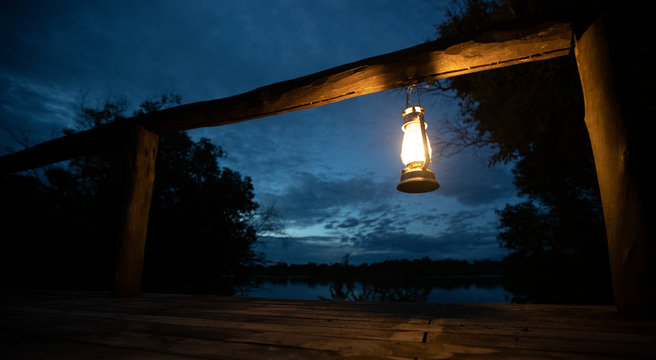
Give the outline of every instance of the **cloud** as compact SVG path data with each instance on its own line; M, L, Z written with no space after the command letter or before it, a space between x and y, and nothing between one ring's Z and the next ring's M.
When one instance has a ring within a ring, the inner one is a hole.
M377 254L371 258L380 257L380 254L386 254L391 258L413 258L428 256L435 259L446 258L462 259L499 258L506 254L505 250L499 249L496 229L489 224L479 222L484 211L461 211L453 213L440 215L444 224L444 229L434 234L420 234L412 233L397 228L398 224L388 218L379 221L374 231L355 233L351 235L349 240L364 254Z
M127 97L134 104L165 91L179 92L185 102L214 99L245 92L263 85L308 74L348 62L412 46L430 38L441 16L432 2L418 2L402 21L395 21L407 5L399 2L272 1L227 2L195 1L190 4L168 0L154 5L130 0L105 3L79 1L74 2L35 1L0 1L0 29L4 43L0 50L0 126L38 131L34 142L49 139L52 129L70 126L81 92L103 92ZM337 261L346 251L365 259L381 259L423 255L428 248L435 254L457 254L460 247L448 248L451 243L477 244L486 249L490 238L478 224L484 220L490 234L489 215L494 204L515 193L508 168L487 168L485 159L475 158L465 153L439 162L437 177L442 186L438 192L414 197L395 191L401 165L398 153L402 134L400 127L404 90L400 89L356 98L321 107L223 127L194 130L192 137L207 136L230 153L221 163L252 178L257 201L265 206L272 204L285 216L288 226L304 234L291 241L290 250L279 250L300 260L310 256ZM0 133L0 142L6 144L10 139ZM462 255L472 256L474 250Z
M487 167L488 158L473 150L466 150L441 161L438 167L438 180L441 185L440 192L441 196L453 197L465 205L472 205L491 204L497 201L513 197L517 193L513 181L514 177L511 171L512 164L507 165L499 164L493 167Z
M295 182L287 185L280 193L264 193L258 195L258 200L266 204L274 204L287 220L298 225L306 225L315 224L319 221L327 221L336 217L342 216L341 212L351 207L362 206L379 200L387 185L376 182L369 177L353 178L331 178L322 175L305 172L301 172L294 175ZM340 219L338 223L329 223L328 227L352 227L358 225L359 221L354 218Z
M338 261L344 254L349 253L354 263L371 262L405 258L412 259L428 256L432 259L454 259L477 260L489 258L499 260L509 252L505 249L500 248L496 238L497 232L488 224L479 223L480 212L475 211L463 211L450 214L441 214L446 229L434 234L411 233L400 227L395 218L382 218L373 220L373 227L363 227L360 221L346 232L337 231L330 235L318 237L314 236L296 237L289 239L289 247L282 249L282 240L273 238L265 238L266 246L264 250L270 259L298 263L304 263L310 261L322 263L330 263ZM341 223L350 223L347 218Z
M8 132L20 131L28 135L30 146L61 135L61 129L71 126L75 115L74 104L66 90L51 86L16 80L9 77L0 75L0 131L0 141L3 145L20 150L20 145L10 138Z
M268 260L273 261L279 261L289 263L306 263L310 262L321 263L332 263L337 262L347 253L353 252L351 245L339 243L339 239L333 237L319 236L309 236L307 237L288 238L284 239L272 237L267 237L260 239L261 245L257 250L265 252Z
M356 226L360 224L360 222L358 219L354 218L347 218L339 224L336 226L339 228L351 228Z

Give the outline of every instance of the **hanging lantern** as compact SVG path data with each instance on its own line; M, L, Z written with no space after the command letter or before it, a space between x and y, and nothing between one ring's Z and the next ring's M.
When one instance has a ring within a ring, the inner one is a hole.
M402 128L404 135L402 145L401 158L406 168L401 171L401 180L397 187L397 190L408 193L422 193L432 191L438 189L440 185L436 182L434 173L427 169L431 161L431 147L426 132L427 125L424 119L424 109L420 106L408 106L409 101L409 97L412 87L409 87L406 108L402 113L404 120Z

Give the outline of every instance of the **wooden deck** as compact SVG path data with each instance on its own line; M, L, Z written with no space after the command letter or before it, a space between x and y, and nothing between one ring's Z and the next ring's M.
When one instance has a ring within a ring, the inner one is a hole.
M93 293L8 291L0 291L0 359L336 359L656 359L656 321L632 320L616 315L614 307L586 306L484 304L379 303L279 300L235 297L167 295L146 294L139 298L126 299L110 298L105 294Z

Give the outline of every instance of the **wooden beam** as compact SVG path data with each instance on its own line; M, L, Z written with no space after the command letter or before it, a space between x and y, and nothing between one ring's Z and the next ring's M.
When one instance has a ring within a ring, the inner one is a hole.
M227 98L185 105L142 116L138 121L148 128L160 134L175 131L228 124L315 107L359 96L428 81L566 55L570 52L572 39L571 24L550 22L531 25L506 25L494 29L437 40L399 51L362 60L299 78L262 87L246 93Z
M354 97L428 81L567 55L571 48L572 30L569 22L546 22L537 24L505 24L486 30L433 41L403 50L358 61L299 78L262 87L246 93L226 98L183 105L125 120L124 123L137 123L158 134L203 127L223 125L320 106ZM125 124L120 124L116 129L106 126L51 141L20 152L0 157L0 173L20 171L90 153L112 145Z
M126 155L126 175L124 179L123 199L118 238L119 246L115 277L114 294L119 297L134 297L140 295L143 262L147 228L155 174L155 167L159 136L139 125L134 125L131 130L129 143Z
M585 101L585 119L592 145L604 214L614 292L618 310L623 313L646 315L655 313L656 293L656 248L647 213L652 201L648 195L652 184L640 180L641 175L647 175L653 160L646 154L649 144L639 144L642 137L634 133L637 124L633 123L633 133L628 129L629 122L623 117L626 113L619 96L617 72L611 59L608 37L602 19L597 19L576 40L575 52Z
M124 120L123 121L113 122L99 127L65 136L48 141L18 152L8 154L0 157L0 174L24 171L37 167L44 166L49 164L67 160L85 155L110 151L124 145L129 133L129 124L135 122Z

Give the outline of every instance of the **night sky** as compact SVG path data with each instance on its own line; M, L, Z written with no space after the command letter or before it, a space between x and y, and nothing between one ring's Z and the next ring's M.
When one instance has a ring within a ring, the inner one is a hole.
M261 86L306 75L343 64L406 48L435 38L435 25L443 22L448 2L435 0L393 1L318 0L280 1L9 1L0 2L0 141L2 154L22 148L10 135L28 135L31 145L60 136L62 128L73 127L76 110L83 101L87 106L102 105L107 99L124 97L130 101L130 114L141 101L171 92L181 95L184 103L215 99L242 93ZM349 252L353 263L409 258L501 259L507 252L497 244L498 220L494 210L518 201L509 165L488 168L488 152L468 149L450 157L434 158L431 168L442 188L428 194L403 194L395 190L403 167L399 156L402 138L401 113L405 104L405 89L396 89L296 112L231 125L190 131L192 138L208 137L229 153L221 164L252 178L257 201L263 208L273 204L285 221L287 237L264 237L258 251L264 251L269 259L295 263L333 263ZM457 118L457 100L445 94L424 94L421 105L425 108L429 135L433 139L444 120Z

